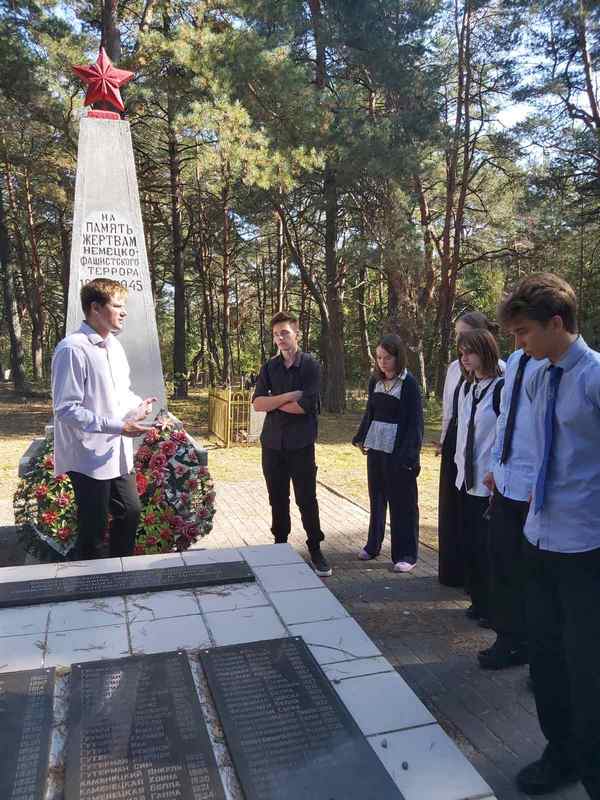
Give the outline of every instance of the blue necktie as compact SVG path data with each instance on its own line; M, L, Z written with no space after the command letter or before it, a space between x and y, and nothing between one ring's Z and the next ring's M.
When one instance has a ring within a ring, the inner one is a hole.
M555 411L558 388L563 372L562 367L550 366L549 371L548 391L544 425L544 449L543 460L537 478L535 492L535 500L534 513L537 514L544 505L546 479L551 455L553 439Z

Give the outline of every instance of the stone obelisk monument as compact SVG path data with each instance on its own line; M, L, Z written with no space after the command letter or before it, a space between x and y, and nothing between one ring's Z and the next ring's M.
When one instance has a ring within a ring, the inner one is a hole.
M83 318L79 297L80 287L91 279L102 277L117 280L128 288L128 318L119 339L125 348L131 369L132 388L142 397L156 396L155 412L167 406L154 307L129 123L116 112L94 109L81 118L79 137L68 301L67 334L77 329ZM118 88L133 77L133 73L115 68L102 48L95 64L88 67L74 67L75 71L88 85L85 103L111 107L125 111Z

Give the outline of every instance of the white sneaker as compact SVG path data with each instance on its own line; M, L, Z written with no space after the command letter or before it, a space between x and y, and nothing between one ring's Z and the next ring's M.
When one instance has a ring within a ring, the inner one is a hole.
M402 561L403 562L398 562L394 564L393 568L393 572L404 573L410 572L417 565L408 562Z

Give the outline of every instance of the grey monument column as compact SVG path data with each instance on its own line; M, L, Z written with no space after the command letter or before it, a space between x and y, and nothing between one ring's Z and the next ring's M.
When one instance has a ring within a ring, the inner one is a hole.
M157 330L130 129L128 121L82 116L79 137L66 333L71 333L78 328L83 318L79 297L80 287L93 279L103 277L118 281L128 288L128 317L119 339L124 347L130 364L132 388L141 397L156 396L155 412L167 406Z

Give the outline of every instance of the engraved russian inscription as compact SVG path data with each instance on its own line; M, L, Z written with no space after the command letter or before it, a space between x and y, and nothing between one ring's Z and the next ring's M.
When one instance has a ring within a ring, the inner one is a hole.
M217 648L201 652L201 660L225 733L229 749L247 800L401 800L402 795L347 710L301 638L288 638Z
M77 576L0 584L0 608L55 602L78 600L143 592L190 588L244 582L253 582L256 578L247 563L242 561L213 564L169 567L159 569Z
M224 791L185 653L163 653L151 655L73 665L66 766L66 797L70 800L224 800Z
M5 800L42 800L45 794L51 732L54 684L54 669L0 674L0 799Z

